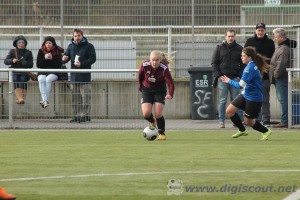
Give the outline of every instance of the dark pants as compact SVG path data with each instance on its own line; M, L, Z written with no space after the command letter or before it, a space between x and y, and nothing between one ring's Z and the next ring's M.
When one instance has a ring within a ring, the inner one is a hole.
M91 102L91 84L89 83L73 83L72 86L73 86L72 91L72 105L73 115L77 117L79 117L90 116Z
M13 75L14 89L19 88L23 89L27 89L27 82L28 82L30 78L27 74L28 73L14 73Z

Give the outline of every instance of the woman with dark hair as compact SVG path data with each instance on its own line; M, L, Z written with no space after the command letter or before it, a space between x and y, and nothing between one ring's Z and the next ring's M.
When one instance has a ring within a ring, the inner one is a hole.
M240 81L238 82L230 79L226 76L221 77L222 82L227 83L237 88L243 89L242 94L236 97L226 109L226 113L239 130L236 134L232 135L232 138L237 138L241 136L247 136L248 134L240 118L237 114L238 110L240 109L245 111L244 116L244 120L245 124L250 126L254 129L262 133L261 140L267 140L271 134L271 130L262 125L259 121L256 120L259 114L263 100L263 95L262 88L263 86L262 81L263 73L267 71L268 66L267 61L266 63L267 58L256 53L255 49L251 47L247 47L242 50L242 62L247 65L244 70Z
M37 67L41 69L61 69L62 61L62 56L63 50L61 47L57 46L56 42L54 38L50 36L49 36L45 38L43 43L41 47L38 52L37 59ZM50 72L39 72L38 75L39 89L41 94L42 100L40 103L41 104L43 108L45 108L49 106L49 98L51 90L51 86L52 82L57 80L58 78L58 73Z
M33 67L33 59L32 52L27 49L26 50L27 42L27 41L25 37L21 35L19 35L14 39L13 44L15 48L10 50L4 61L5 65L11 65L10 68L22 69L31 68ZM13 79L16 98L16 103L19 104L24 104L25 102L25 96L27 88L27 82L29 81L30 77L29 77L27 72L14 72L13 75Z

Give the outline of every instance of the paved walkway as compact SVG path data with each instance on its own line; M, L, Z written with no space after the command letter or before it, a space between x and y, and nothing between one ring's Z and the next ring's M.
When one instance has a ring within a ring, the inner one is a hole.
M0 129L55 129L77 129L110 130L136 130L145 128L148 124L145 120L141 119L94 119L89 123L70 123L70 119L19 119L14 121L11 128L7 120L0 120ZM237 130L237 128L233 126L229 119L225 121L226 129L220 129L218 120L202 120L180 119L166 119L166 129L169 130ZM300 128L298 124L296 128Z

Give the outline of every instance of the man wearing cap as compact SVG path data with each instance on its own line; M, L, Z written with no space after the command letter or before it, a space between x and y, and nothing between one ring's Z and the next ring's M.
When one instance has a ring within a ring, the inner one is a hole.
M246 42L244 47L253 46L256 50L256 52L270 59L271 59L273 55L275 50L275 46L274 41L267 36L266 31L266 25L263 23L258 23L256 26L254 37L249 38ZM268 72L265 72L263 76L263 96L262 113L262 117L263 125L267 125L267 126L271 124L270 117L271 116L270 111L270 82ZM267 60L268 64L270 64L270 60Z

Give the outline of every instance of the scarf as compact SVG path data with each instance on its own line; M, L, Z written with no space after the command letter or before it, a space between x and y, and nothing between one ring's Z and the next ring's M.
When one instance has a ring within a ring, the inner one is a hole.
M45 45L41 47L41 49L44 54L51 53L54 59L55 58L62 58L63 49L61 47L57 46L53 46L51 50L50 48L50 51L47 49Z

